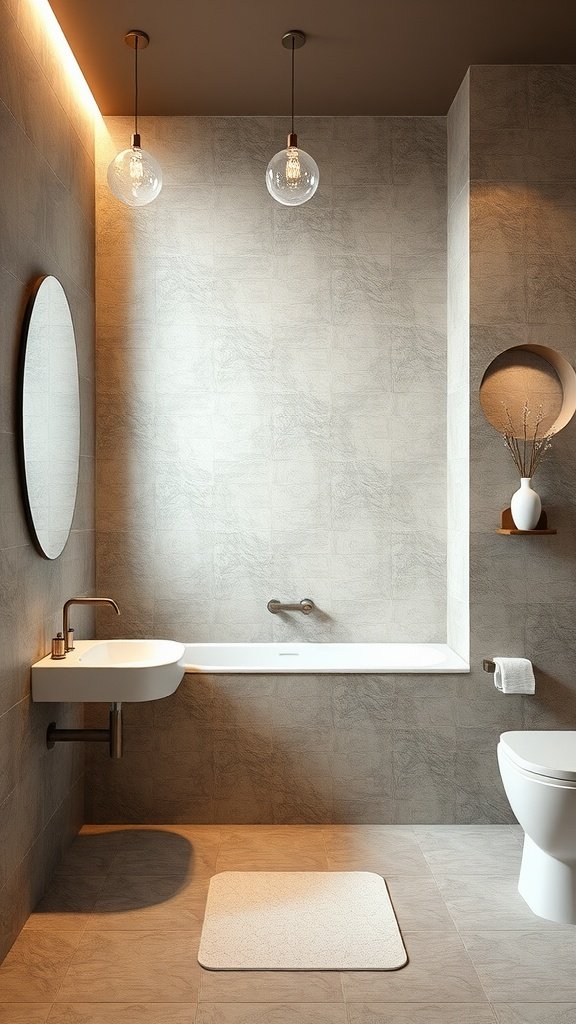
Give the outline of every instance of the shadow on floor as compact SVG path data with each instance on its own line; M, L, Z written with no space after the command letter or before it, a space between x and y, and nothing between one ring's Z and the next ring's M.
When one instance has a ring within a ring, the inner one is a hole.
M59 866L45 895L35 909L34 914L79 914L93 912L115 914L126 912L133 912L169 901L192 883L199 873L206 879L206 871L200 871L201 858L199 852L188 838L169 828L123 828L119 826L108 831L78 834Z

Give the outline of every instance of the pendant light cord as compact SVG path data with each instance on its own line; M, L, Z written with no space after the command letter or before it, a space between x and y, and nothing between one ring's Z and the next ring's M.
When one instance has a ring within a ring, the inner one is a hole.
M291 64L291 133L294 134L294 106L295 88L294 84L295 70L295 40L293 35L292 37Z
M139 39L137 34L134 41L135 42L134 51L135 51L134 72L134 95L135 99L134 108L134 133L138 135L138 53Z

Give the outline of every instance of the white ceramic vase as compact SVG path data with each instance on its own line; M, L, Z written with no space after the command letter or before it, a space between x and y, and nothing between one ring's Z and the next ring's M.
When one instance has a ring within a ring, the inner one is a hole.
M521 486L513 495L511 501L511 514L515 525L518 530L534 530L540 518L542 508L540 496L531 488L531 478L521 478Z

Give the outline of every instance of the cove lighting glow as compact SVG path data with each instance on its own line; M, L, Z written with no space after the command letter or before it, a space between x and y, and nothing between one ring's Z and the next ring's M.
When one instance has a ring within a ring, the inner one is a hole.
M22 0L22 3L28 7L40 26L44 34L48 37L73 88L74 97L80 101L86 112L93 118L101 116L98 106L89 86L51 7L47 0Z

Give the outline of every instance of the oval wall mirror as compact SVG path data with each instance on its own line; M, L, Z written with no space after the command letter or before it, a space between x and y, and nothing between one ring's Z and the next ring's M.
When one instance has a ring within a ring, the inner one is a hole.
M25 505L32 537L40 553L48 559L56 559L65 547L70 531L75 508L78 480L80 441L80 406L78 368L74 329L69 305L62 284L53 276L44 276L36 282L28 304L24 321L21 352L19 409L20 415L20 451Z
M557 350L534 344L526 344L511 348L499 354L487 368L480 386L480 402L484 415L490 424L503 434L509 433L518 438L523 437L524 415L525 407L529 410L528 428L530 433L536 429L539 437L557 433L569 423L576 409L576 374L570 363Z

